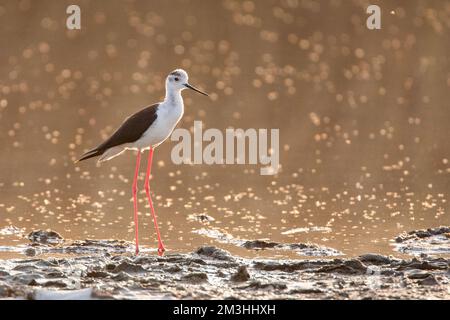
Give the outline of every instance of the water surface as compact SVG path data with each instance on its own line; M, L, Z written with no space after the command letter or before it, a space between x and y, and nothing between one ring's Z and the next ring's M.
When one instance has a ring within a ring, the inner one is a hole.
M130 152L100 166L93 161L73 164L77 157L103 140L130 114L164 97L164 78L169 71L181 66L189 72L191 82L212 94L210 100L189 91L184 93L186 113L178 127L192 129L195 120L202 120L206 128L280 128L280 171L274 176L259 176L260 166L174 165L169 158L174 142L167 142L156 150L152 182L153 196L165 245L173 252L189 252L202 245L213 244L243 256L300 258L295 252L283 250L251 251L219 239L216 234L225 234L228 239L262 239L283 243L313 243L333 248L349 256L370 252L394 254L391 241L400 232L449 224L449 109L450 93L449 42L450 8L447 2L405 1L380 1L383 11L383 29L369 32L365 27L365 1L172 1L168 2L128 1L81 1L83 27L81 31L66 31L65 26L65 3L50 1L0 1L0 36L7 45L0 50L0 229L11 226L21 229L24 234L36 229L53 229L68 239L133 239L131 185L136 157ZM149 248L156 247L156 239L145 195L142 190L139 196L141 244ZM26 243L20 232L0 235L0 246L10 247ZM10 258L21 254L0 250L0 258ZM143 191L144 164L139 182Z

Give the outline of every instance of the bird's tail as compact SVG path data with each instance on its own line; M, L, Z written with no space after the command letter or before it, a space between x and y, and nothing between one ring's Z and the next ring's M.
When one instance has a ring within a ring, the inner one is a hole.
M103 151L97 149L93 149L83 154L79 159L74 162L76 163L85 160L86 160L93 157L99 156L103 154Z

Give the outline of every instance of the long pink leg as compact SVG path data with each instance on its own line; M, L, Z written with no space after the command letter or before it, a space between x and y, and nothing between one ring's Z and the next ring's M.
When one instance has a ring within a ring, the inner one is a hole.
M154 209L151 197L150 190L150 183L149 183L151 171L152 162L153 154L153 148L151 147L149 151L148 164L145 181L145 187L146 193L154 223L155 228L157 233L158 243L158 255L162 255L165 250L163 243L161 239L160 232L158 227L157 218Z
M138 231L138 219L137 198L137 183L139 171L141 155L141 153L139 149L137 156L136 166L133 183L132 189L134 206L134 213L135 233L136 252L136 256L139 252Z

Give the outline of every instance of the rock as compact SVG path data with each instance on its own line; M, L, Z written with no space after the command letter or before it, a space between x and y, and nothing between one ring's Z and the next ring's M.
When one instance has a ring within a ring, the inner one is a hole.
M28 272L30 273L38 269L36 266L30 265L18 265L11 269L15 271Z
M273 261L256 261L253 265L255 269L267 271L281 271L291 273L300 270L310 269L320 267L328 264L330 262L326 260L308 260L304 261L287 261L283 262Z
M412 235L407 233L403 233L399 235L395 238L395 242L400 243L402 243L408 240L415 238L416 237L413 233Z
M439 283L433 275L429 275L429 276L423 279L418 281L418 284L426 286L431 286L438 285Z
M65 282L61 281L54 281L53 280L42 283L43 288L44 287L57 287L62 288L67 287L67 284Z
M64 240L61 235L54 231L48 230L50 231L38 230L37 231L33 231L28 235L28 239L33 243L55 245L62 243Z
M128 242L121 240L95 240L87 239L80 241L74 241L65 247L64 250L65 253L73 253L77 254L101 252L108 253L114 252L115 253L124 253L134 248L132 244Z
M13 290L10 286L0 283L0 298L9 297L10 297L13 292Z
M187 259L186 259L182 256L178 254L172 254L174 255L170 255L158 257L157 256L156 261L159 263L181 263L181 264L185 263Z
M247 249L261 250L262 249L270 249L287 250L296 251L297 254L307 256L331 256L342 255L342 253L334 249L313 244L306 243L282 243L270 242L262 240L249 240L242 243L241 246Z
M293 250L297 250L312 249L316 249L320 248L319 246L310 244L298 243L294 243L290 244L286 244L285 246L290 249Z
M32 279L28 284L28 286L37 286L40 284L34 279Z
M123 271L129 273L141 273L147 271L140 265L135 264L127 261L123 261L112 270L113 273L117 273Z
M347 260L342 263L337 264L333 264L325 266L319 269L317 272L330 273L337 273L350 275L365 274L366 274L367 270L367 266L364 265L361 261L354 259L350 260Z
M445 270L449 268L448 264L446 262L440 261L420 261L414 258L409 262L405 262L401 265L399 266L397 270L419 269L420 270Z
M242 289L253 289L272 290L283 290L287 289L287 285L283 283L263 283L259 281L252 281L249 285L244 287L239 287Z
M406 276L410 279L424 279L430 276L431 274L427 272L419 271L414 271L410 273Z
M170 266L164 269L167 272L172 273L176 273L182 271L182 268L177 265L173 265L175 266Z
M259 270L270 271L280 271L287 272L291 273L296 271L306 269L306 262L294 262L290 263L286 262L279 263L281 262L267 261L258 261L254 263L254 268Z
M250 275L247 270L246 266L240 266L237 272L231 276L230 280L234 282L244 282L249 280L250 279Z
M279 246L279 248L296 251L298 255L313 256L335 256L342 255L343 253L335 249L327 247L309 243L292 243L290 244L283 244Z
M131 261L135 264L143 265L144 264L151 264L156 262L158 258L157 257L149 256L137 256Z
M411 254L416 256L424 254L431 255L450 254L450 238L446 236L450 231L450 227L441 226L441 227L410 231L410 232L401 234L395 239L397 243L395 247L397 251L404 253Z
M58 261L53 259L48 260L44 260L34 259L32 260L27 260L30 262L35 263L36 266L45 268L46 267L55 267L59 265ZM25 259L24 262L26 261Z
M450 227L448 226L439 226L441 227L427 229L427 231L433 235L444 234L450 233Z
M127 281L134 278L130 276L130 275L125 272L122 271L118 273L118 274L111 277L114 281Z
M32 247L30 247L24 250L24 254L27 256L35 256L37 253L36 249Z
M63 278L65 276L64 273L61 272L57 270L52 270L50 271L46 274L47 279L48 278Z
M190 273L192 274L184 275L181 279L184 281L188 282L192 284L199 284L207 281L208 279L208 277L206 273Z
M37 279L39 279L43 278L43 275L41 274L26 272L27 273L22 273L14 276L13 275L12 280L17 281L22 284L28 285L28 284Z
M392 260L388 257L382 255L370 253L368 254L366 254L359 256L359 260L364 263L368 263L378 265L385 264L389 264L391 261Z
M194 258L191 259L187 259L186 261L188 264L189 265L196 265L198 266L205 265L208 263L206 262L202 259Z
M273 242L269 242L261 240L248 240L243 243L242 246L243 247L247 249L259 249L274 248L280 244Z
M344 265L349 267L355 270L357 270L361 271L366 272L367 268L368 267L361 262L361 261L354 259L343 262L345 263L344 264Z
M107 271L113 271L116 267L116 265L112 263L110 263L106 265L105 268Z
M86 273L86 277L95 278L105 278L109 276L110 275L106 272L93 270Z
M198 255L210 257L214 259L229 261L233 261L235 259L228 252L222 249L212 246L205 246L197 249L195 253L199 254Z
M290 291L289 294L317 294L324 293L324 291L320 289L312 288L297 288Z

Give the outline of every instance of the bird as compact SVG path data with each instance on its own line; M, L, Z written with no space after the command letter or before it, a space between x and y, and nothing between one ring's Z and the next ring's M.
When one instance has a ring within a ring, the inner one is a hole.
M154 149L160 145L169 137L184 114L184 104L181 92L186 89L190 89L208 97L208 94L190 84L188 73L182 69L176 69L167 76L165 83L166 94L163 101L146 107L128 117L124 121L112 135L101 144L83 154L75 163L96 157L100 157L97 161L102 162L108 161L122 154L127 150L132 150L137 151L136 165L133 180L132 188L134 215L135 239L135 248L136 256L139 252L138 212L137 203L137 183L141 159L141 155L144 151L149 150L147 167L144 185L154 224L156 231L158 243L158 255L162 256L165 250L166 250L162 241L150 192L150 179Z

